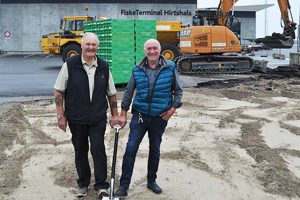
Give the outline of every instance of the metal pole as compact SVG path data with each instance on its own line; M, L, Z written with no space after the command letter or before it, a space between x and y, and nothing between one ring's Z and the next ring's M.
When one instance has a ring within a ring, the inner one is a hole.
M265 36L267 36L267 11L266 7L267 3L267 0L265 0Z
M235 4L236 2L234 0L232 10L232 15L234 15L235 9Z
M267 4L267 0L265 0L265 38L267 35L267 7L266 9ZM270 50L266 50L266 57L268 57L268 51Z
M297 42L297 52L300 52L300 37L299 39L300 35L300 29L299 31L300 25L298 25L298 29ZM300 13L300 4L299 7L299 12L297 13ZM300 24L300 14L299 17L299 21L298 21Z

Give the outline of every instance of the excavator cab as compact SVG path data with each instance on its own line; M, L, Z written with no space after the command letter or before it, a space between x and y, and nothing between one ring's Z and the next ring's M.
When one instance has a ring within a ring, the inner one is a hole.
M241 24L239 20L233 15L224 13L219 11L218 8L207 8L204 10L196 10L193 16L193 26L213 26L220 25L219 23L219 19L224 17L228 18L227 19L225 26L228 28L237 35L238 38L240 38L241 28Z
M207 8L204 10L196 10L193 16L193 26L209 26L218 25L217 22L217 8Z

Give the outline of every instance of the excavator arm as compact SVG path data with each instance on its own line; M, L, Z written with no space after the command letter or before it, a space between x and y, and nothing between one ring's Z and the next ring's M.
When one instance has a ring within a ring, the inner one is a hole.
M283 22L283 33L272 33L272 36L267 36L263 38L259 38L254 41L259 42L266 44L265 45L272 48L290 48L292 47L294 43L296 26L297 25L293 20L292 14L291 11L291 7L289 3L289 0L278 0L278 5L280 9L282 22Z
M222 26L226 26L228 18L228 15L230 11L234 8L234 4L239 1L237 0L220 0L217 11L218 11L220 17L218 19L218 25Z
M296 23L294 23L291 11L291 8L288 0L278 0L278 4L281 12L281 18L283 22L284 26L284 30L283 35L286 36L290 36L294 39L295 39L295 35ZM291 21L289 15L289 13L291 17Z

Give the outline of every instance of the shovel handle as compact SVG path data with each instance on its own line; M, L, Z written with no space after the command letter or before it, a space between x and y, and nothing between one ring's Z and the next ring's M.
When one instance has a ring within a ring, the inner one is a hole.
M121 126L120 125L116 125L112 127L114 128L116 132L115 133L114 147L113 154L112 164L111 181L111 195L113 195L114 191L114 185L115 173L116 163L117 153L118 145L119 131L121 128Z
M121 127L120 125L116 125L112 127L114 128L116 132L120 132L118 131L122 128Z

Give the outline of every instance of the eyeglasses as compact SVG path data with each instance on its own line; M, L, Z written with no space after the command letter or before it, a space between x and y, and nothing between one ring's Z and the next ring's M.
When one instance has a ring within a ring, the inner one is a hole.
M95 47L99 45L96 43L85 43L85 45L90 46L92 46Z
M146 51L157 50L160 48L157 46L151 46L153 47L148 47L147 46Z

